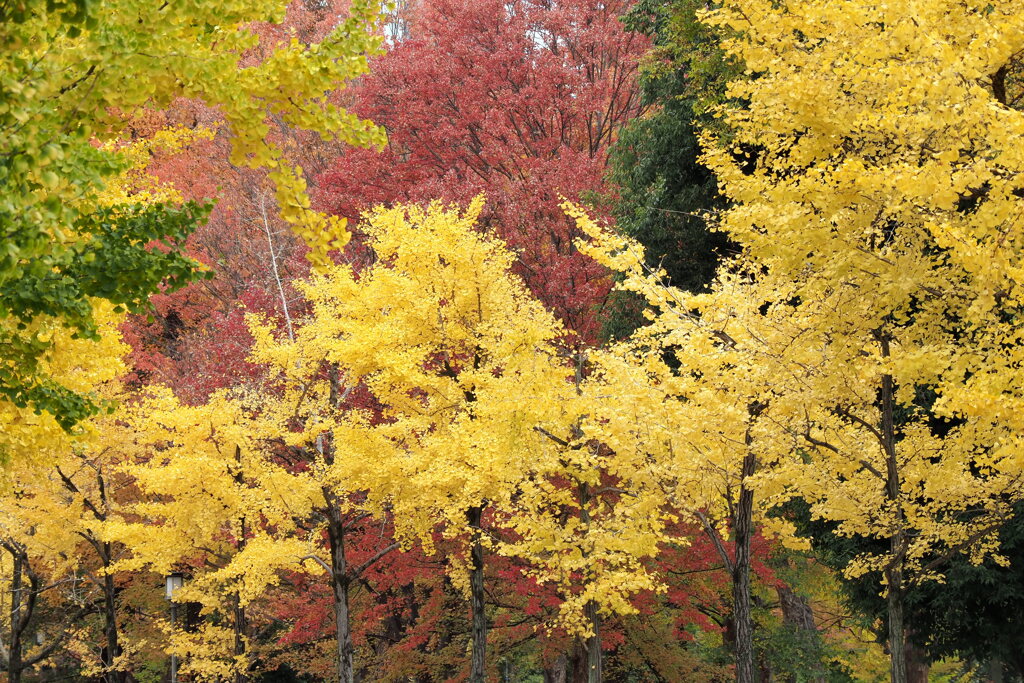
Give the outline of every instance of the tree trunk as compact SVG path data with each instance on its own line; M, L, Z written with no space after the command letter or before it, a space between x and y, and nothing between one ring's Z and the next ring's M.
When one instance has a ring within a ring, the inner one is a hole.
M101 541L90 531L85 538L96 552L105 570L101 587L103 598L102 603L104 643L100 653L101 663L104 669L102 680L106 683L121 683L129 679L127 672L114 669L117 658L121 653L117 616L117 589L111 569L113 562L113 544ZM106 521L109 504L107 483L102 468L96 469L96 482L98 486L99 504L95 503L83 494L72 478L66 475L57 466L56 471L61 479L65 488L72 493L83 496L83 502L94 518L101 522ZM239 449L236 445L236 460L239 456Z
M904 620L904 609L901 591L897 588L901 582L901 573L897 567L886 572L889 581L887 602L889 622L889 630L888 645L891 661L891 682L896 683L908 683L907 678L906 658L904 634L905 627Z
M603 679L603 670L600 617L597 604L593 601L589 601L583 610L590 624L594 634L588 638L585 643L587 668L586 683L600 683Z
M570 655L567 659L567 683L601 683L603 675L603 665L601 649L600 624L596 603L590 601L584 608L584 614L595 633L592 637L574 639Z
M781 582L776 588L784 623L802 632L807 632L812 635L817 635L817 630L813 613L806 599L794 592L790 586Z
M336 636L338 679L340 683L354 683L354 673L353 650L350 627L349 602L349 587L350 583L344 541L345 529L341 509L332 493L325 490L324 495L327 501L328 533L330 552L331 577L337 638Z
M586 683L588 672L588 656L586 642L582 639L578 637L572 640L572 644L566 657L566 683Z
M487 628L485 611L484 576L484 558L483 547L480 536L483 506L475 506L468 509L466 513L467 522L472 531L470 554L471 627L472 641L470 683L485 683L486 632Z
M116 607L116 587L112 573L106 573L103 578L104 609L104 624L105 646L102 655L102 662L106 672L103 679L109 683L121 683L124 679L123 672L114 670L116 658L120 653ZM102 548L105 556L103 558L105 568L109 568L111 553L110 543L103 543Z
M239 595L237 593L234 598L233 620L234 624L234 653L237 658L243 658L246 654L245 635L247 631L247 619L244 606L241 603ZM235 683L245 683L250 679L245 671L240 671L235 674Z
M998 656L993 656L988 665L988 673L991 683L1004 683L1004 670L1003 663Z
M327 528L330 551L330 574L335 615L337 671L339 683L354 683L354 655L350 629L349 590L351 579L347 562L345 544L345 522L337 494L329 487L324 485L322 492L326 505ZM328 366L328 378L330 386L329 405L333 408L339 408L343 398L341 376L337 365L333 363ZM335 447L333 434L328 434L328 438L318 437L318 448L327 465L334 465Z
M567 683L567 658L563 655L559 655L555 660L550 667L546 667L543 672L543 679L544 683Z
M601 683L603 676L600 624L600 617L597 603L591 599L584 607L584 615L593 634L587 638L583 644L584 655L581 659L585 668L581 676L577 676L578 683ZM588 530L590 526L591 519L588 507L592 497L589 486L586 482L577 482L577 494L580 507L581 520ZM577 392L581 376L582 363L577 365ZM574 438L579 438L582 434L577 426L574 430ZM587 581L592 580L593 576L587 576Z
M22 578L23 568L21 556L12 552L12 563L10 618L10 639L8 669L8 683L21 683L23 666L22 661L22 620L21 616L22 598L21 594L23 582Z
M894 417L894 383L891 375L886 374L881 377L881 397L882 407L881 426L882 446L886 463L886 494L895 514L893 534L890 538L891 561L885 572L887 583L887 602L889 622L888 644L891 658L891 679L893 683L908 683L907 675L905 645L904 592L902 567L906 541L903 516L900 501L901 488L899 463L897 459ZM878 337L883 359L890 356L889 337L883 332L879 332Z
M908 629L908 638L905 648L908 683L928 683L929 679L930 666L927 660L926 652L913 643Z
M794 592L790 586L781 582L776 588L783 617L783 623L796 631L802 643L809 647L814 647L813 653L817 653L817 648L819 644L819 635L812 610L806 599ZM824 670L819 660L815 665L811 683L824 683L825 679ZM787 680L796 681L796 677L791 677Z
M733 618L735 630L736 648L736 680L740 683L755 683L755 660L753 642L753 623L751 611L750 565L750 553L752 530L753 491L747 486L747 481L754 473L756 465L756 456L749 450L743 461L739 496L734 519L735 555L732 570Z
M234 654L238 659L243 661L246 654L245 638L247 630L247 622L244 607L241 603L240 593L236 592L234 596L233 610ZM239 520L239 531L236 543L236 549L238 553L244 552L247 542L247 518L243 515ZM235 450L235 459L237 467L234 479L239 487L246 486L242 472L242 454L240 446L236 445ZM243 670L236 672L234 679L236 683L246 683L249 679L248 675L249 663Z

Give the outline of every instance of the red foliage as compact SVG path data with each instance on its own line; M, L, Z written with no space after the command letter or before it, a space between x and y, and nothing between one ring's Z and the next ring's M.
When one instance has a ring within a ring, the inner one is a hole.
M371 65L372 71L354 90L354 111L386 127L390 142L386 151L348 150L320 181L319 201L328 209L354 220L369 205L402 201L424 202L434 199L464 202L482 192L489 198L483 221L523 254L519 270L533 291L588 342L596 337L595 307L602 305L611 285L607 272L575 250L576 229L557 207L561 199L595 199L609 191L603 180L608 148L621 126L642 111L635 83L637 60L648 45L642 36L626 32L618 18L628 1L569 0L562 2L519 0L421 0L400 16L410 34ZM401 32L397 18L388 28L391 36Z
M211 269L214 277L168 296L153 297L154 322L135 317L126 325L125 334L133 349L132 359L139 381L167 383L186 402L203 402L212 390L250 379L255 369L245 362L251 342L244 324L243 312L257 312L283 321L284 299L293 307L302 305L288 283L308 274L304 245L276 218L277 209L265 171L236 167L229 162L229 140L219 113L196 101L182 99L165 112L143 112L133 126L135 135L147 135L164 126L217 129L214 139L196 141L184 152L170 156L155 155L148 170L165 182L171 183L186 199L216 202L208 222L189 239L188 252ZM344 17L347 0L294 0L282 25L258 24L251 26L261 41L241 59L240 67L259 62L273 45L296 38L303 42L318 42ZM326 143L318 135L294 129L269 116L269 139L284 149L289 160L301 164L311 182L322 173L328 160L341 153L340 143Z

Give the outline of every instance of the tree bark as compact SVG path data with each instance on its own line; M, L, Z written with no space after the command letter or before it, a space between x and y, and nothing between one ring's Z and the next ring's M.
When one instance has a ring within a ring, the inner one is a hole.
M237 658L243 658L246 654L245 635L247 631L247 618L244 607L241 603L239 595L237 593L234 598L233 620L234 624L234 653ZM245 683L250 679L245 671L240 671L235 674L235 683Z
M321 491L325 501L330 558L330 573L336 629L336 663L339 683L354 683L354 655L351 635L349 605L349 590L352 578L347 562L345 543L345 521L338 497L330 487L324 486ZM337 364L328 365L328 378L330 386L329 405L333 408L339 408L343 398L341 377ZM318 441L318 448L327 465L333 465L335 458L335 445L331 433L328 438Z
M910 637L910 630L907 629L908 640L905 646L907 675L908 677L908 683L928 683L929 679L930 666L926 657L926 652L916 645Z
M103 679L109 683L121 683L124 679L124 673L113 669L117 657L120 653L116 606L116 587L113 575L107 572L103 577L104 611L104 624L105 646L102 656L102 662L106 672ZM103 543L102 548L105 555L103 559L105 568L109 567L111 548L109 543Z
M813 613L806 599L794 592L788 584L780 583L776 588L784 623L796 629L816 634L817 630Z
M1008 70L1007 65L1003 65L992 75L992 85L993 93L997 101L1005 106L1008 102L1006 88L1006 78L1008 74Z
M578 678L578 683L601 683L603 675L602 648L601 644L600 619L597 602L590 600L584 607L584 615L588 622L592 633L583 643L584 655L581 659L585 669ZM589 484L577 481L577 494L580 507L581 520L589 530L591 519L588 507L592 497ZM581 378L582 364L582 358L577 366L577 393ZM580 438L582 434L577 426L574 430L574 438ZM593 576L588 576L586 580L592 580Z
M584 609L584 613L590 623L593 634L585 642L587 668L586 683L600 683L603 679L603 670L600 616L596 602L589 600Z
M572 642L572 646L567 657L562 658L566 663L564 677L565 683L601 683L603 675L603 662L601 649L600 626L600 618L597 612L597 604L591 600L584 607L584 615L595 635L585 638L577 637Z
M887 600L889 623L888 647L891 660L891 682L896 683L907 683L907 673L904 634L904 616L903 601L899 591L893 587L901 584L901 571L894 567L886 572L889 583L889 592Z
M567 683L586 683L587 675L587 653L585 641L577 637L572 640L566 659L566 666L565 673Z
M480 534L483 506L475 506L468 509L466 513L467 522L472 531L470 554L471 631L472 635L470 683L485 683L486 647L486 633L487 629L484 596L484 554Z
M998 656L993 656L988 665L988 673L991 683L1004 683L1004 668L1003 663Z
M565 655L559 655L550 667L546 667L543 672L543 679L544 683L567 683L567 678L566 674L568 661Z
M776 588L783 617L783 623L796 631L803 642L809 646L817 646L820 641L813 611L805 598L793 591L791 587L784 583L780 583ZM819 662L814 665L814 671L810 683L825 683L825 677L824 667ZM790 676L787 680L796 681L796 677Z
M22 556L12 552L11 600L10 607L10 640L8 666L8 683L21 683L23 666L22 661L22 639L23 623L21 611L22 607L22 601L21 594L23 581L22 577L23 571Z
M11 600L10 611L10 641L8 661L8 683L20 683L24 670L36 663L38 659L24 660L24 643L26 634L35 609L35 605L40 591L40 581L38 575L32 570L27 553L23 547L16 543L12 542L3 546L12 554Z
M328 535L330 550L331 579L335 614L338 680L342 683L354 683L353 647L351 638L349 604L349 594L350 580L345 547L345 527L341 509L332 493L325 490L324 495L327 501Z
M887 583L887 605L889 621L888 645L891 659L891 679L893 683L908 683L907 678L905 643L903 564L906 540L903 515L900 503L901 484L899 464L897 458L894 416L894 383L891 375L883 374L881 380L881 399L882 405L881 426L882 446L886 463L886 495L895 515L893 533L890 539L891 560L885 572ZM881 331L878 335L882 358L890 357L889 337Z
M247 630L247 622L244 607L241 603L240 595L237 591L234 595L233 611L234 649L234 655L241 660L246 654L245 638ZM243 515L239 520L239 533L236 542L236 549L238 553L244 552L247 542L247 518ZM235 482L241 487L246 486L242 472L242 454L240 445L235 445L235 458L237 470L234 476ZM234 679L235 683L245 683L249 680L248 671L250 666L248 663L244 670L236 672Z
M749 450L743 461L739 496L734 517L735 557L732 568L732 581L733 615L736 643L736 679L738 683L755 683L755 660L753 642L753 623L751 611L750 580L750 552L752 529L753 492L746 483L753 474L756 466L756 456Z

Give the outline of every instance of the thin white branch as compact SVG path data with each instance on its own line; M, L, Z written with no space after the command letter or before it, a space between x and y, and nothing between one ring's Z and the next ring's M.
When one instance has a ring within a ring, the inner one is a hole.
M276 282L282 304L283 312L285 318L289 340L294 342L294 336L292 322L285 293L277 264L277 256L275 253L270 225L265 203L265 195L261 192L259 197L260 207L265 232L268 242L272 272Z

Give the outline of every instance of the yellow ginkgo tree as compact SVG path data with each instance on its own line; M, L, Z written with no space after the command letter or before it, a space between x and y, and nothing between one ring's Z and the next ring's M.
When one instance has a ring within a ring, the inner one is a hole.
M1020 429L1014 407L1019 402L1020 196L1024 191L1023 116L1017 108L1024 21L1015 2L951 3L926 0L900 5L735 0L706 15L706 21L729 30L723 47L754 76L730 84L731 103L722 109L723 132L705 136L705 159L733 204L717 221L744 253L722 273L710 294L691 297L664 287L630 255L634 247L608 239L599 250L631 274L627 286L645 292L660 311L655 320L669 350L678 351L683 374L711 398L704 420L750 427L736 443L739 454L749 445L751 484L765 507L802 497L814 516L834 522L838 533L883 541L889 551L862 555L846 569L851 576L878 571L887 597L892 680L905 681L903 598L912 582L938 577L944 559L963 551L976 560L993 549L995 532L1021 492ZM739 680L753 680L749 653L737 667Z
M585 360L567 353L564 329L511 272L516 255L475 225L482 205L479 199L463 211L439 205L383 208L368 213L363 226L374 261L360 270L341 264L298 285L310 312L292 331L279 331L270 322L254 320L255 348L250 360L268 369L272 399L264 408L292 421L291 444L314 454L314 474L323 484L323 503L344 513L347 506L392 520L400 543L419 542L432 551L436 532L464 544L466 555L450 559L454 582L470 597L472 623L470 680L484 680L487 619L484 597L484 563L487 549L526 560L538 580L555 584L563 595L562 626L589 639L595 674L601 675L597 612L630 612L633 594L658 587L640 561L655 554L664 521L660 489L652 483L641 452L626 462L600 444L602 413L618 410L623 403L601 403L610 390L597 378L591 387L583 376ZM346 564L333 540L331 565L338 581ZM357 387L366 394L359 410L346 397ZM345 601L336 595L336 609L343 610Z
M532 429L551 411L551 392L565 382L566 371L557 361L556 343L563 329L509 272L514 257L501 244L475 231L475 221L482 205L479 199L463 214L441 206L380 209L368 215L365 226L376 261L359 272L341 265L300 285L312 312L291 339L274 340L268 327L257 328L254 360L271 364L287 379L292 392L336 402L342 386L364 385L382 408L377 431L388 436L390 446L371 456L346 426L354 418L344 410L305 412L305 439L332 454L327 463L345 492L365 491L365 508L392 516L399 538L431 544L434 530L467 540L468 557L455 562L465 568L472 610L472 680L483 681L486 622L483 580L486 512L504 509L523 478L531 450L543 437Z
M38 339L43 349L33 361L42 373L60 386L104 409L70 430L64 416L16 401L0 400L0 454L4 461L0 507L2 543L10 558L11 601L4 657L11 680L18 680L26 669L44 660L60 647L88 652L81 663L84 671L102 675L107 680L122 680L129 666L129 644L121 637L119 619L121 585L114 565L122 557L123 546L104 537L104 525L118 517L125 499L122 490L132 482L117 470L126 454L121 446L132 439L114 411L124 392L118 380L128 369L123 359L128 350L117 331L126 316L109 301L99 297L82 300L94 327L96 338L87 338L55 316L35 316L19 333ZM181 202L179 194L144 171L152 150L174 153L207 133L202 130L169 129L119 147L128 165L95 196L99 207L113 215L144 205ZM101 615L103 645L94 659L92 647L79 647L78 634L91 634L85 623L95 614ZM26 654L28 629L46 634L46 645ZM39 621L43 603L64 614L64 618ZM2 319L0 328L18 335L16 320Z
M122 435L129 445L120 472L133 479L139 498L118 519L111 519L101 527L102 538L130 549L130 553L115 564L118 571L144 571L162 575L181 571L188 579L174 595L174 601L199 603L202 620L196 632L173 631L169 651L181 657L183 673L190 673L200 680L246 680L253 665L247 608L280 582L283 571L300 571L309 545L298 524L309 515L310 495L299 479L266 453L267 445L280 431L246 411L247 401L231 392L218 392L204 406L183 405L167 390L154 388L147 397L125 411L128 427Z
M124 547L103 537L102 525L118 515L125 500L123 489L131 483L117 473L124 434L112 412L120 393L119 377L127 371L122 359L127 351L117 332L125 314L115 312L109 301L90 301L99 341L81 338L55 320L36 320L36 333L48 335L49 349L40 361L47 374L75 392L91 397L108 410L80 423L72 434L65 430L54 415L0 401L0 418L5 426L0 444L5 461L0 487L0 543L11 561L4 565L11 583L4 655L10 680L18 680L28 668L48 659L58 648L80 649L87 653L81 663L83 670L103 675L106 680L122 680L127 667L127 647L119 632L120 588L114 567ZM93 615L99 615L102 645L100 649L79 647L83 638L96 635ZM45 634L45 645L29 650L28 634ZM49 611L51 619L39 616Z

